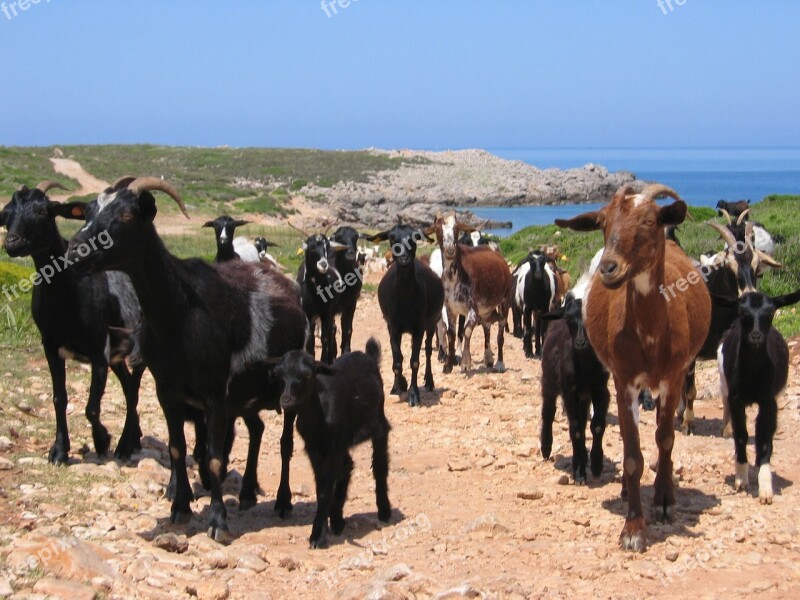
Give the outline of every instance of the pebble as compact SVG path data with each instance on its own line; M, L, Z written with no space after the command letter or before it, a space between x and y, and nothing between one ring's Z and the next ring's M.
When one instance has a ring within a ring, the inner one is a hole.
M8 580L4 577L0 576L0 598L4 598L10 596L14 593L11 585Z
M568 485L570 480L569 479L568 475L564 474L563 474L556 479L556 484L559 485Z
M0 471L13 469L15 465L14 465L13 461L10 460L3 457L0 457Z
M298 569L303 565L299 561L292 557L285 556L279 559L278 566L288 571L293 571Z
M517 492L517 497L526 500L538 500L544 497L543 491L538 489L532 488L534 489L530 489Z
M458 472L467 471L470 467L468 463L461 461L453 460L449 460L447 466L449 471Z
M240 556L237 562L237 567L239 568L248 569L257 573L260 573L266 570L267 564L259 557L253 554L245 553Z
M189 543L186 536L178 536L173 533L165 533L157 536L153 541L154 545L169 552L183 553L187 551L189 547Z
M669 562L674 562L678 559L679 555L679 553L677 549L676 549L671 548L666 550L665 555L666 560L671 561Z
M13 442L6 436L0 436L0 451L6 451L10 450L13 446Z
M229 559L225 552L218 550L211 550L201 555L204 563L208 568L217 569L224 569L229 567Z
M33 588L35 592L39 592L55 598L60 598L72 600L95 600L97 593L92 587L79 583L49 578L43 578L36 582Z
M50 464L46 459L39 457L22 457L17 460L17 464L20 466L46 466Z

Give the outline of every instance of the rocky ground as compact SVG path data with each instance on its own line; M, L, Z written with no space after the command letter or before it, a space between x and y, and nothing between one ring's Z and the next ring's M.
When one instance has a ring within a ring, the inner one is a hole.
M190 473L198 494L189 526L170 526L164 490L169 477L165 427L149 376L145 378L140 406L145 449L126 464L92 454L89 427L83 417L88 381L87 369L72 364L68 371L73 459L69 467L50 467L44 458L53 436L48 374L43 358L35 353L23 373L0 372L0 397L18 399L4 405L0 449L0 598L127 598L459 598L640 598L648 595L743 598L758 593L768 598L800 597L800 489L800 461L794 453L800 439L798 345L793 342L790 384L779 400L780 414L773 461L777 494L773 506L761 506L753 492L733 493L733 441L720 437L721 407L714 364L700 367L697 434L689 437L678 434L674 456L679 481L677 517L670 525L649 520L648 552L635 556L616 546L626 508L619 496L621 444L614 408L604 442L606 461L602 477L580 488L571 484L570 443L562 415L557 415L553 461L542 461L539 450L540 405L540 362L523 358L520 340L507 341L507 373L494 373L480 366L469 378L459 373L445 376L435 363L436 392L423 392L423 407L413 410L393 396L387 397L387 415L392 424L390 494L394 509L389 525L377 521L368 444L355 451L355 469L345 513L348 528L325 550L309 550L307 540L315 507L313 476L298 435L291 475L295 511L284 521L273 514L274 495L278 485L280 417L264 413L266 427L258 477L266 493L248 513L237 512L238 473L243 473L247 431L239 424L226 497L234 542L220 547L205 535L209 498L201 490L195 467ZM362 348L369 334L378 336L384 348L382 367L387 392L390 387L391 360L387 335L374 294L367 294L357 309L355 347ZM113 435L121 432L124 404L119 387L110 381L103 407L104 420ZM654 413L642 413L643 452L649 463L655 458ZM648 469L643 477L645 503L651 501L654 473ZM477 333L473 347L481 347L482 333Z
M641 185L632 173L622 171L610 173L602 166L590 164L574 169L540 169L522 162L503 159L483 150L467 150L439 152L406 150L402 151L372 150L377 153L421 160L418 164L407 164L396 170L376 173L367 183L342 182L329 187L310 185L302 189L303 195L326 203L331 213L343 221L381 228L395 222L398 216L407 221L430 222L437 211L455 207L466 208L473 206L507 206L596 202L605 202L621 186L626 184Z

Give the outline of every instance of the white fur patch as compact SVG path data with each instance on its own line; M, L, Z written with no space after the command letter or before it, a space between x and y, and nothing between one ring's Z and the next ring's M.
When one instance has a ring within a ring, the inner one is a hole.
M727 380L725 375L724 366L723 346L721 343L717 351L718 368L720 385L720 391L723 402L723 405L727 406L729 390L728 389Z
M257 289L249 294L250 330L250 339L244 348L232 354L230 368L231 377L244 371L246 364L265 359L269 356L268 339L274 320L270 302L272 295L271 285L267 277L260 270L256 270L255 275L257 282Z
M645 272L638 275L633 279L635 290L641 295L648 295L652 291L653 287L649 273Z
M556 293L556 288L555 275L551 264L547 262L544 266L545 272L548 278L551 292L549 301L548 305L551 311L556 307L554 305Z
M760 503L772 504L773 497L772 476L770 465L769 463L763 464L759 467L758 475L759 495Z
M517 269L516 276L515 301L516 306L523 308L524 304L524 296L525 280L530 270L531 264L527 261Z
M227 228L223 227L220 234L220 241L223 242L227 241L229 236L228 237Z
M634 421L637 426L639 425L639 389L635 386L628 386L628 392L631 402L631 411L633 415Z

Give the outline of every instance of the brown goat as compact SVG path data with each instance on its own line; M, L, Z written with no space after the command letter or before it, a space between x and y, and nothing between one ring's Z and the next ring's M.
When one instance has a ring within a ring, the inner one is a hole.
M671 455L674 442L674 415L683 394L687 371L704 342L710 323L711 300L705 284L691 261L675 243L665 239L664 226L681 224L687 215L687 206L672 189L660 185L649 185L639 194L627 186L617 191L610 203L599 211L587 213L568 220L556 220L557 225L580 231L603 230L605 247L598 269L592 279L584 301L585 324L588 336L600 359L614 375L620 427L624 445L623 495L627 494L628 511L619 542L624 549L642 552L646 545L646 528L641 506L640 483L644 464L638 432L638 398L640 389L648 389L659 396L656 437L659 456L653 499L659 518L667 518L675 502ZM676 199L671 205L658 206L654 199L667 196ZM666 293L677 286L678 294Z

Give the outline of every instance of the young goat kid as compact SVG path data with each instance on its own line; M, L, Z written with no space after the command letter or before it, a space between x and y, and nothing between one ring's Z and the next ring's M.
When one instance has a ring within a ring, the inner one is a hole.
M556 409L556 398L561 395L565 414L569 422L569 433L573 448L572 468L575 485L582 485L586 480L587 453L584 440L589 407L593 409L591 428L593 438L591 454L591 470L594 477L599 479L603 468L603 451L602 444L610 398L608 387L609 374L601 365L587 337L582 316L582 299L573 297L571 293L566 296L566 303L559 313L548 313L545 318L561 317L550 326L548 335L544 343L541 384L543 401L542 408L541 451L544 459L550 458L553 440L552 427Z
M714 301L730 306L738 306L738 318L726 333L718 350L718 364L723 402L730 411L733 427L736 461L735 489L746 489L748 485L748 465L746 448L748 436L745 408L753 403L759 407L756 423L756 465L758 469L758 485L759 499L762 504L771 504L773 500L772 477L770 463L773 447L773 438L777 428L777 396L786 385L789 361L788 347L781 334L771 325L776 309L800 302L800 289L790 294L772 298L760 292L745 293L738 301L715 296Z
M387 523L391 515L391 506L388 497L388 435L390 427L384 412L383 384L379 369L380 346L373 337L366 344L366 354L358 351L343 355L330 366L314 360L308 353L301 351L288 352L276 363L275 372L284 382L284 390L281 396L281 405L285 410L297 413L297 428L305 443L305 448L313 468L316 486L317 508L309 540L312 548L322 548L327 546L328 519L332 533L339 535L344 529L343 507L346 500L353 464L349 449L371 438L373 453L372 465L376 488L375 492L379 519Z

